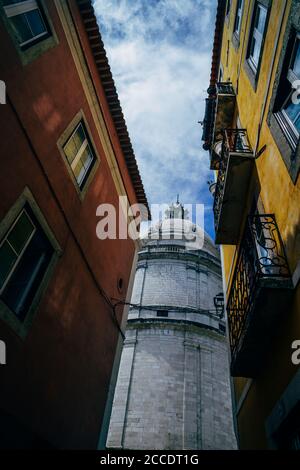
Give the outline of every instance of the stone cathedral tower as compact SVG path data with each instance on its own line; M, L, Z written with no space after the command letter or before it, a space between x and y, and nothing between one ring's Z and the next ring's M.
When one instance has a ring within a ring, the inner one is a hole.
M176 450L185 449L235 449L236 443L233 428L227 345L222 310L218 307L222 285L219 254L210 238L203 230L184 218L184 208L178 203L170 206L166 219L157 225L144 240L139 256L131 303L138 305L130 310L113 405L107 442L107 448ZM192 245L186 240L193 236L196 242Z

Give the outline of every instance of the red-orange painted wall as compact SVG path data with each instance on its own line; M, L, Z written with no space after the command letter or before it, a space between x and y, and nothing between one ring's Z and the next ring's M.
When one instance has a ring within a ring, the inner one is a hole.
M66 224L59 207L10 105L0 105L1 150L0 195L0 222L22 192L25 186L29 187L63 251L39 306L30 330L25 340L21 339L0 319L0 338L6 342L7 364L0 369L0 410L15 416L21 424L55 447L64 448L96 448L98 440L119 332L112 320L112 312L99 293L83 258ZM58 16L54 2L46 2L60 43L26 66L22 65L14 46L1 21L0 26L0 78L6 82L7 92L26 130L73 230L80 243L98 281L110 297L125 298L135 250L133 240L99 240L96 236L96 208L100 203L109 202L118 206L118 196L82 86ZM84 200L80 200L57 146L57 140L81 108L85 113L101 161ZM86 56L94 79L125 186L131 203L136 203L135 194L109 111L76 5L72 1L72 8ZM117 281L120 276L124 279L124 293L118 292Z

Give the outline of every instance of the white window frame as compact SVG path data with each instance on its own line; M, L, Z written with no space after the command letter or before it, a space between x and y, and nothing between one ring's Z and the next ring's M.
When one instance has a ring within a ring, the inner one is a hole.
M259 66L260 58L261 56L265 30L267 18L268 9L263 5L259 2L256 2L254 16L254 20L253 18L254 23L252 32L251 36L249 52L248 60L251 67L256 74L257 71ZM263 32L261 33L255 26L256 19L258 14L258 11L261 11L264 10L266 14L265 18L265 22L263 28ZM253 38L255 39L258 44L259 42L259 48L258 63L255 62L251 53Z
M236 0L238 1L235 18L234 27L234 32L239 38L240 34L242 21L242 17L244 4L244 0ZM238 28L237 25L237 20L239 17ZM239 1L241 1L240 6L239 5Z
M43 15L36 0L27 0L19 3L4 6L4 10L8 19L34 10L38 10L44 26L45 27L45 31L37 35L35 35L31 38L18 44L21 47L23 47L38 39L42 38L44 36L49 34L48 28L44 20ZM33 35L29 22L28 24L29 28Z
M297 43L299 48L300 46L300 33L298 33L295 38L289 66L287 74L287 79L291 84L291 90L288 94L282 106L281 111L286 121L287 121L296 140L299 139L300 134L298 130L293 123L288 115L285 111L285 107L287 103L291 98L291 97L295 90L292 85L294 80L300 80L300 77L297 77L293 70L292 63L294 61L296 54L296 45ZM296 119L297 120L300 114L300 108Z
M292 131L295 135L296 139L299 138L299 134L300 136L298 129L297 129L284 109L287 103L290 99L292 94L294 93L294 89L292 89L292 90L285 100L283 105L281 111L285 118L287 120ZM295 121L299 118L300 114L300 108L299 111L295 120Z
M296 56L296 45L298 42L298 47L300 47L300 33L296 33L298 34L296 35L293 47L293 52L292 50L291 58L287 75L287 78L290 82L292 84L294 80L300 80L300 76L298 77L295 73L293 69L292 63L294 60Z
M17 257L16 261L14 263L11 268L9 273L3 284L3 285L0 290L0 295L2 294L6 287L11 277L15 271L19 263L22 258L24 253L37 230L35 225L32 220L25 208L21 210L21 211L5 236L1 241L0 245L0 249L4 243L8 243L10 247L13 251ZM27 214L26 215L33 227L33 230L30 235L24 246L19 254L16 251L9 241L8 238L13 229L18 222L23 213Z

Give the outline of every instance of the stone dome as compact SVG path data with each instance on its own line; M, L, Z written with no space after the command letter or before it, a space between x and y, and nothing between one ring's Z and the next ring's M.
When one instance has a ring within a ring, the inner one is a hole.
M236 449L232 420L227 341L223 309L216 301L222 292L222 281L219 254L212 241L204 230L185 217L183 206L174 203L166 213L166 219L154 224L142 239L143 246L139 252L129 311L124 345L111 415L107 444L107 449L156 449L161 450Z
M173 245L183 247L189 250L196 251L204 251L216 257L219 257L219 252L210 236L205 232L203 228L195 224L191 221L187 219L177 218L167 218L158 222L148 230L148 232L141 238L142 246L161 245Z

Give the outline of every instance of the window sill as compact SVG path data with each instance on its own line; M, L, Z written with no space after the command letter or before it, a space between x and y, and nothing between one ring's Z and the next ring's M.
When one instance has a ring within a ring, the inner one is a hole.
M58 42L54 36L49 36L49 37L30 46L23 50L22 48L18 47L18 50L21 61L23 65L26 65L37 59L39 56L43 54L50 49L54 47L58 44Z

